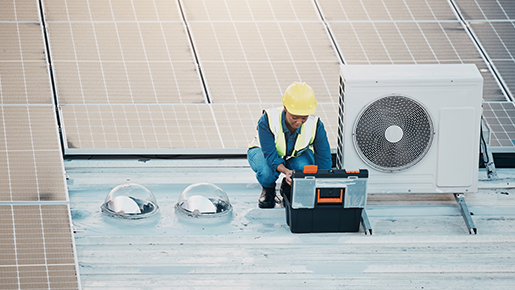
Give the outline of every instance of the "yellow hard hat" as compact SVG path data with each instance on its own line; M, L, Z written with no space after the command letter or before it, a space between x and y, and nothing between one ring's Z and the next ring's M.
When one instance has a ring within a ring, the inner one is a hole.
M303 116L314 114L316 110L317 104L314 92L312 88L304 82L293 82L286 90L282 98L282 103L286 108L288 112L294 115L298 115Z

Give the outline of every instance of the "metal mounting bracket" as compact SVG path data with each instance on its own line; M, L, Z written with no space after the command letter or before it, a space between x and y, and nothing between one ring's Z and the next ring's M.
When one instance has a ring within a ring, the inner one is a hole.
M361 218L361 222L364 229L365 234L368 235L372 235L372 229L370 225L367 214L365 209L362 210Z
M485 164L488 179L497 179L498 177L496 170L496 167L494 161L493 155L491 151L489 146L491 129L484 121L482 116L481 121L480 144L480 154L482 159Z
M466 203L464 198L464 194L460 193L455 193L454 196L459 207L461 212L462 217L463 217L468 229L470 234L477 234L477 229L472 219L471 214Z

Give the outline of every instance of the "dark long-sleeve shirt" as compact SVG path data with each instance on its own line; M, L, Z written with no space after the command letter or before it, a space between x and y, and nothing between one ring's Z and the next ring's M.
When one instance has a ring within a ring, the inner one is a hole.
M279 156L276 149L275 140L270 128L267 115L264 113L258 121L258 131L260 143L263 153L270 167L275 171L280 163L284 164L285 160ZM313 143L315 164L321 169L330 169L332 165L330 146L327 137L327 133L321 120L319 118L317 125L316 135ZM282 113L282 130L285 135L286 145L287 150L286 155L291 155L298 135L300 134L302 126L297 129L294 133L290 132L286 125L285 116L285 110Z

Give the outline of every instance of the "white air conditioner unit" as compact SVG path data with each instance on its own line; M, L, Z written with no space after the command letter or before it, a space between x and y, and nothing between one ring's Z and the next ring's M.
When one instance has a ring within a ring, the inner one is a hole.
M369 170L368 193L460 193L477 191L482 93L483 80L476 66L472 64L449 65L342 65L340 69L340 104L337 161L338 168L351 170L365 168Z

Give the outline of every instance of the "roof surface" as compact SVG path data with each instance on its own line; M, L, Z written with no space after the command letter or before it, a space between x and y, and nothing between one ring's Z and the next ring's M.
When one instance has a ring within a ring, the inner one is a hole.
M284 208L278 207L267 210L257 208L257 199L261 190L245 159L215 159L167 160L141 159L137 160L66 160L66 167L82 289L292 289L296 288L313 289L431 289L512 289L515 278L515 170L498 168L499 180L489 182L484 171L480 172L480 191L465 196L478 232L477 236L469 233L452 194L422 195L369 195L366 208L373 231L371 236L363 232L314 234L292 234L286 222ZM175 213L174 207L180 194L187 186L197 182L210 182L216 184L227 193L233 206L233 214L229 220L186 220ZM160 215L149 220L130 221L111 218L101 212L100 207L110 190L129 179L145 186L153 192L160 207Z

